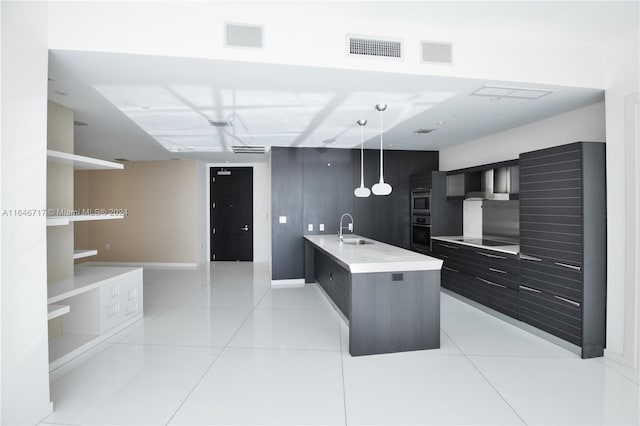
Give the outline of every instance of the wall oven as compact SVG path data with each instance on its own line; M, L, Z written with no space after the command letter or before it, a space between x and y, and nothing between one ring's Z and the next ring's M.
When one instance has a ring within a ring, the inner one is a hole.
M411 211L412 215L430 215L431 197L431 190L423 188L418 188L411 191Z
M431 224L430 215L412 215L411 232L411 250L417 251L429 254L431 251Z

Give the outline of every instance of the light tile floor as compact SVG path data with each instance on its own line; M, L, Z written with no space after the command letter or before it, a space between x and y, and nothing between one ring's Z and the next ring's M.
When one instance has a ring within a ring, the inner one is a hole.
M67 369L50 385L55 412L44 421L48 424L80 425L89 424L382 424L433 424L536 425L639 424L639 387L608 360L581 360L577 355L504 322L446 294L441 295L441 349L353 358L348 354L348 329L315 284L299 288L271 289L268 268L263 264L217 262L192 270L147 269L144 274L145 317L76 362L77 367Z

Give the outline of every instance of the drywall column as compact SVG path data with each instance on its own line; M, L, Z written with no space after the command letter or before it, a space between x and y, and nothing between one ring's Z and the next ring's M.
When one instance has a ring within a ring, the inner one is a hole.
M37 424L51 411L49 394L47 318L46 219L41 213L46 211L47 83L48 53L47 41L48 27L48 5L44 2L0 2L1 26L1 190L2 210L0 276L1 335L0 386L0 424Z
M637 172L638 164L630 159L637 145L637 138L633 114L633 99L639 91L640 45L637 27L626 36L605 47L605 72L606 78L605 107L606 111L607 201L608 262L607 279L607 345L605 356L624 363L633 368L638 358L638 314L637 300L638 284L635 266L638 258L629 256L638 248L634 246L638 238L636 225L637 211L633 211L637 205L637 189L633 179Z

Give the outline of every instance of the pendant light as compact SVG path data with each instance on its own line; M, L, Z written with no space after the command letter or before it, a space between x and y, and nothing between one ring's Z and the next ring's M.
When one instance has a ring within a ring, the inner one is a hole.
M360 186L354 190L354 196L364 198L369 197L371 193L370 189L364 186L364 168L363 164L364 160L363 155L364 131L364 127L367 123L367 120L358 120L357 123L361 129L361 181Z
M384 182L383 171L383 141L382 112L386 110L388 104L378 104L374 107L380 112L380 175L379 182L373 185L371 189L374 195L389 195L392 191L392 186Z

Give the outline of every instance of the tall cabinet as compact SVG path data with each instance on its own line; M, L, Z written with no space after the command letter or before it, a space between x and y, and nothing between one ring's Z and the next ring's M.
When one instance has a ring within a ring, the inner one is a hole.
M73 154L73 110L50 101L48 109L47 194L47 269L48 291L49 347L50 371L53 371L128 325L143 317L142 268L133 268L75 265L75 260L96 255L98 250L89 247L74 247L74 224L78 222L123 219L123 215L116 212L98 210L74 211L74 170L108 169L115 170L124 169L122 164L77 155Z
M520 154L520 250L521 256L520 319L525 322L581 347L583 358L602 356L605 344L606 284L606 196L605 144L601 143L579 142Z

